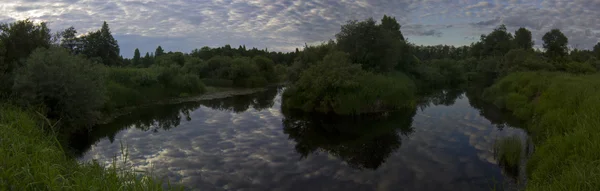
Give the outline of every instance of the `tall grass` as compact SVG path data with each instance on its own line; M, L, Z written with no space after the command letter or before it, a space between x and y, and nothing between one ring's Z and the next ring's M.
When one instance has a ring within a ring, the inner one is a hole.
M2 104L0 108L0 190L161 190L171 187L155 179L142 176L130 169L121 167L115 163L107 168L95 162L81 164L65 155L63 150L53 134L48 135L44 130L50 126L31 111L24 111L13 106Z
M521 155L522 151L522 146L521 139L517 136L512 136L506 137L500 139L495 143L494 148L495 154L498 161L500 165L504 167L507 172L514 176L517 176L519 171Z
M527 164L528 181L527 190L600 190L600 75L578 75L554 72L524 72L509 75L499 81L494 85L486 90L485 95L486 99L493 101L499 106L512 111L518 117L528 121L527 130L532 134L536 149Z

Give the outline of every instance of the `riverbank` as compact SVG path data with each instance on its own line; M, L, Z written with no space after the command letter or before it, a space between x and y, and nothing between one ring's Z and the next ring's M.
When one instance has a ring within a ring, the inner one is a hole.
M130 106L117 109L108 113L104 113L100 120L98 124L106 124L121 116L126 115L137 109L151 106L156 105L175 104L187 102L199 101L217 99L225 98L234 96L251 94L267 90L267 88L272 87L280 86L285 84L274 84L269 86L260 88L227 88L211 87L207 87L207 92L203 94L197 96L185 97L181 98L181 97L166 99L162 101L153 102L135 106Z
M536 149L527 163L527 173L528 177L527 190L596 190L600 189L600 141L600 100L600 75L578 75L559 72L522 72L507 75L485 91L484 96L489 101L502 108L512 111L519 118L528 122L525 128L532 136Z
M5 104L0 104L0 190L102 190L161 190L171 188L158 179L141 176L132 169L120 166L114 162L108 168L96 162L81 163L66 156L63 148L56 139L56 135L50 134L44 129L49 129L49 125L38 115L34 111L21 109L17 107Z

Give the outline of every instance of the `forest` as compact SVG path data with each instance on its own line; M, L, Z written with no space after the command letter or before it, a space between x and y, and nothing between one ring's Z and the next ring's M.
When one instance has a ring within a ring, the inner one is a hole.
M537 48L528 29L520 28L512 33L503 24L470 45L458 47L445 45L431 46L416 45L406 40L401 31L401 26L394 17L384 16L379 22L373 19L347 21L331 41L286 53L242 47L204 47L188 52L165 52L161 46L143 56L137 48L132 58L123 58L117 41L112 35L108 24L104 22L99 30L81 35L73 27L53 33L46 24L25 20L0 25L0 96L2 100L0 118L1 133L0 164L13 168L0 168L0 188L11 189L17 188L62 190L68 188L75 190L90 188L100 189L125 188L132 190L141 189L164 188L160 180L140 181L132 171L105 168L96 163L74 165L75 161L67 156L60 143L61 135L91 128L109 115L122 109L168 99L197 96L224 88L258 88L276 84L286 84L281 107L289 111L352 117L417 107L422 98L436 90L449 88L480 89L485 101L512 113L527 124L523 127L532 136L537 149L527 164L528 190L597 190L600 186L600 166L597 161L600 156L600 134L595 128L600 125L600 42L590 50L570 49L568 38L558 29L549 30L543 37L542 49Z

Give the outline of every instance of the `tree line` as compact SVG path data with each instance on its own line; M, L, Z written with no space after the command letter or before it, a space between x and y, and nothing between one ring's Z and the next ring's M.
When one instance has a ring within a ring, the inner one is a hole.
M155 52L142 57L137 48L132 59L121 57L118 42L112 35L109 25L105 21L99 30L79 35L74 27L53 33L45 23L35 23L29 19L11 23L0 24L0 97L23 106L37 108L50 119L59 123L62 131L72 131L95 124L118 109L170 98L193 96L207 92L206 85L224 87L241 87L245 88L260 87L284 81L286 72L286 67L298 52L283 53L253 48L248 50L244 46L234 50L228 45L216 48L205 47L194 50L190 53L174 52L167 52L159 45Z

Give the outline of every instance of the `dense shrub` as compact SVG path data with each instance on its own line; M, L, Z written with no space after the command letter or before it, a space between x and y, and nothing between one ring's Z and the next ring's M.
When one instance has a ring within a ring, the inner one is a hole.
M571 61L573 62L567 62L563 64L562 63L562 67L566 72L578 74L589 74L594 73L596 72L596 68L589 63L585 62L577 62Z
M312 66L302 73L299 80L290 87L284 94L283 108L298 109L308 112L314 111L324 113L349 114L359 114L363 113L384 111L404 107L410 107L413 103L414 85L410 79L404 75L391 77L378 75L362 70L360 65L350 63L345 53L339 52L335 52L326 56L322 62Z
M124 68L110 67L108 70L108 79L107 83L109 102L106 102L105 109L110 110L116 108L136 105L173 97L189 96L204 93L206 89L204 85L196 75L187 73L181 68L171 64L169 67L162 67L158 66L149 68Z
M27 60L25 66L17 72L13 88L13 93L19 96L22 103L28 105L43 105L46 109L46 115L50 118L58 120L64 125L68 127L75 127L85 126L94 122L98 117L98 111L102 106L105 100L104 68L99 65L93 64L84 58L70 55L66 50L59 48L41 48L34 51Z

